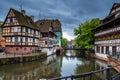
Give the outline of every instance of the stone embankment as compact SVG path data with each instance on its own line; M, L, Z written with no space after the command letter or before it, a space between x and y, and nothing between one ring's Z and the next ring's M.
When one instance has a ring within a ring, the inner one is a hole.
M47 53L43 53L39 52L41 53L29 54L20 54L18 55L14 54L10 54L0 53L0 65L8 64L15 63L28 62L42 59L47 57Z

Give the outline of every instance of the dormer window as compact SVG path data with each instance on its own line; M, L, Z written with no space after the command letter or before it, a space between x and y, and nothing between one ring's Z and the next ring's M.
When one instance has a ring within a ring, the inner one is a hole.
M49 31L52 31L52 27L51 28L50 26Z
M40 25L43 25L43 22L41 22Z
M8 19L8 23L13 23L14 22L14 18L8 18L7 21Z

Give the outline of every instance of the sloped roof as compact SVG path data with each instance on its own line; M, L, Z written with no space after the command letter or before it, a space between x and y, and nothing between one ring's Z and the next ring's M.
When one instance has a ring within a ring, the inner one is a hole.
M120 7L120 3L114 3L112 6L111 11L110 9L109 15L113 14L111 13L112 11L113 10L118 7Z
M34 29L38 29L37 30L39 29L35 24L31 17L27 16L26 14L24 15L23 13L16 10L12 8L11 8L9 12L12 10L15 15L16 18L20 24L21 25Z
M103 19L101 24L99 24L101 25L96 28L95 29L95 30L111 22L115 20L120 19L120 15L119 14L116 18L115 15L120 12L120 10L118 11L113 12L115 13L111 13L113 9L117 8L115 7L120 7L120 3L114 3L110 11L108 16L107 16ZM103 22L108 19L109 19L107 22Z
M49 32L49 28L51 25L52 24L48 21L44 20L39 20L34 23L39 27L41 33L42 32Z
M120 11L116 11L113 13L111 12L118 7L120 7L120 3L115 3L113 4L108 16L107 16L103 19L106 19L113 16L115 17L115 15L119 12L120 12Z
M61 32L62 30L60 21L57 19L55 20L53 20L51 21L53 25L53 30L56 32Z
M43 32L48 32L49 31L49 27L52 26L53 27L53 31L56 32L61 32L62 31L61 26L61 24L59 20L54 20L42 19L44 20L39 20L35 22L36 25L40 27L40 31Z

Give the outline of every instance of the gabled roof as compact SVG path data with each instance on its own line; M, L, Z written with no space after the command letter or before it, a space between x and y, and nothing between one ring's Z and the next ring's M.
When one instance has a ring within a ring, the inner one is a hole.
M113 18L115 18L115 16L119 11L120 13L120 10L116 11L115 9L119 7L120 7L120 3L114 3L109 13L110 14L103 19L105 20L112 17ZM115 11L112 13L112 12L114 9Z
M53 20L51 21L53 25L53 30L56 32L62 32L61 24L59 20L57 19L55 20Z
M56 32L61 32L62 31L61 26L61 24L59 20L54 20L42 19L44 20L39 20L35 22L36 25L40 27L40 31L43 32L48 32L49 31L49 27L52 26L53 27L53 31Z
M117 8L118 7L120 7L120 3L114 3L112 6L111 11L110 9L109 15L113 14L111 13L112 11L113 10Z
M101 25L96 28L95 29L95 30L111 22L115 20L120 19L120 15L115 16L117 15L116 14L120 13L120 10L116 11L112 13L113 10L119 7L120 9L120 3L114 3L110 11L108 16L103 19L101 24L99 24Z
M49 32L49 27L50 29L51 23L49 21L45 20L39 20L34 23L39 27L41 33L42 32Z
M23 13L16 10L12 8L11 8L8 13L8 15L11 10L12 10L15 15L15 16L18 21L20 25L28 27L33 29L37 29L38 30L39 29L35 24L31 17L27 16L26 14L24 15ZM6 18L7 18L7 17L6 16Z

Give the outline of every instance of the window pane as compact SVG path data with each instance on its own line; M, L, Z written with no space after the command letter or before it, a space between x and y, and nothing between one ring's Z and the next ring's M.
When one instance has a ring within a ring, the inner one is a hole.
M33 37L33 43L35 43L35 39Z
M7 22L10 23L10 19L8 17Z
M38 31L36 31L36 35L38 35Z
M32 35L34 32L34 30L32 30Z
M14 27L14 32L18 32L18 27Z
M23 42L25 42L25 37L23 37Z
M27 31L26 30L25 26L24 28L23 26L23 32Z
M13 18L10 18L10 23L13 23Z
M18 42L20 42L20 37L18 37Z
M15 37L12 37L12 42L15 42Z
M25 41L26 42L28 42L28 38L26 36Z
M28 27L28 33L30 33L30 29Z
M15 37L15 42L18 42L18 37Z

